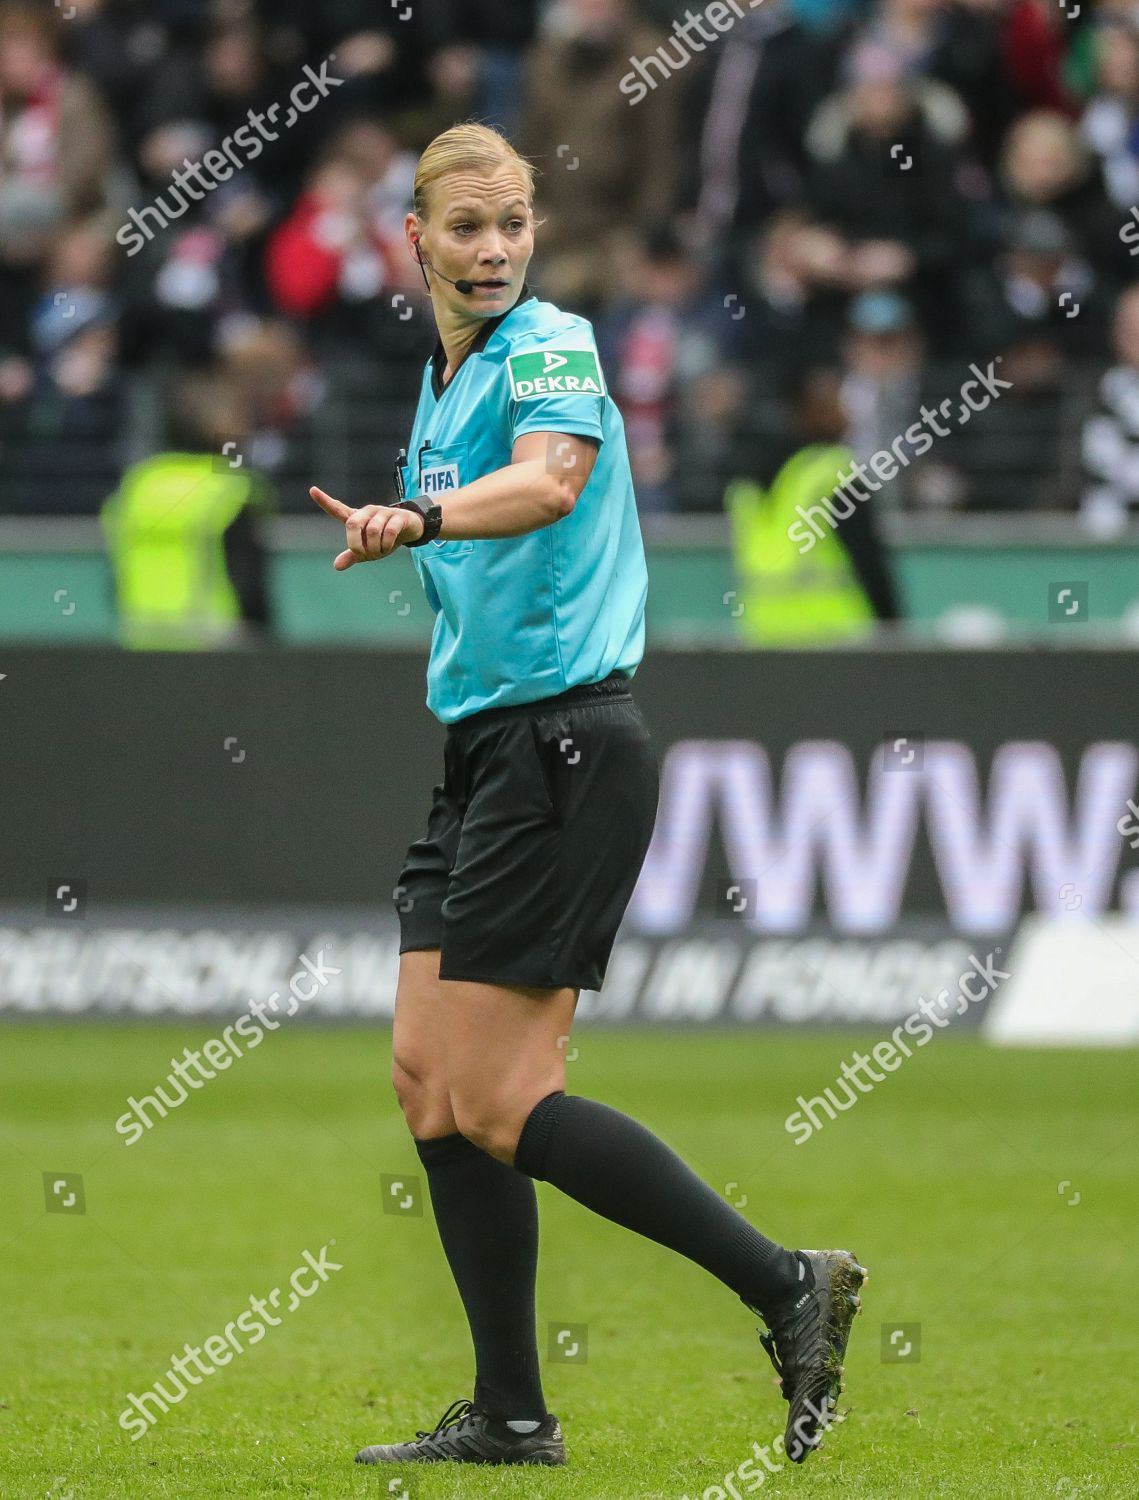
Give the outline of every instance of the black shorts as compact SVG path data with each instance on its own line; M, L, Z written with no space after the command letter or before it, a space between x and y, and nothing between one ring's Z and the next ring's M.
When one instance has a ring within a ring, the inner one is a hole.
M636 883L653 832L659 789L657 757L626 677L618 674L533 703L481 711L447 726L443 783L435 787L425 836L411 845L392 898L401 924L400 951L440 948L440 978L555 988L600 989L621 919Z

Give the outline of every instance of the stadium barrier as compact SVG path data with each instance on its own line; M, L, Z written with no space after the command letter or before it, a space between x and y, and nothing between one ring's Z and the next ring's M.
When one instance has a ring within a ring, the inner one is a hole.
M1139 747L1134 708L1134 654L1110 649L960 651L917 647L833 652L651 651L636 675L635 693L656 740L663 778L656 833L601 993L583 995L579 1015L601 1021L894 1025L988 960L1013 979L953 1013L955 1028L989 1023L1001 1041L1139 1042ZM279 650L173 654L6 647L0 694L8 730L0 746L6 837L0 845L0 1012L231 1015L284 989L301 955L324 951L340 972L290 1026L315 1017L390 1017L397 961L396 880L406 845L420 834L441 767L443 730L424 707L424 654L413 650Z
M1105 542L1088 535L1073 515L939 516L887 513L880 517L910 630L947 631L961 643L991 642L1006 631L1017 636L1127 631L1124 643L1139 633L1139 524ZM273 634L286 644L424 645L430 642L432 617L409 557L398 553L385 562L381 580L371 568L334 573L330 562L340 545L338 532L326 516L280 516L268 527L268 575ZM0 517L0 641L74 646L116 642L117 632L113 575L98 522L87 517L18 519ZM647 612L648 637L653 646L730 645L741 638L741 609L726 516L642 517L651 581ZM1070 616L1062 613L1074 598L1079 603Z

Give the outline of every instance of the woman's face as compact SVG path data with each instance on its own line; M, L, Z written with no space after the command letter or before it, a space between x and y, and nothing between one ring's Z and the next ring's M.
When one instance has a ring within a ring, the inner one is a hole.
M442 177L431 190L429 219L409 223L410 233L421 235L421 248L428 262L451 281L466 279L476 284L473 292L465 294L438 278L430 282L432 294L453 309L490 317L509 310L518 298L534 248L534 233L526 181L517 169L506 167L492 174L458 170Z

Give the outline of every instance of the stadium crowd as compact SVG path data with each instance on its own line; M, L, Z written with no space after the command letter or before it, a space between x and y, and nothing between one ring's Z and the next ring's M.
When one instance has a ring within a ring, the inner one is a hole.
M996 360L1008 388L881 490L875 505L938 510L1078 509L1106 535L1139 503L1139 290L1139 61L1139 5L1121 0L778 0L697 6L672 0L322 0L63 0L0 9L0 511L19 514L95 513L126 465L165 446L221 447L228 437L273 481L284 510L308 510L307 481L386 489L434 337L423 282L402 241L416 154L440 128L471 117L502 128L539 169L534 291L593 319L611 388L624 414L642 511L721 513L729 480L766 473L805 369L837 372L855 454L886 448L917 416Z

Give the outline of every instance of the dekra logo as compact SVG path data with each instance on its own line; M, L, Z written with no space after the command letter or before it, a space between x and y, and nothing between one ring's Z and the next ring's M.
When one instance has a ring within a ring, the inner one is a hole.
M544 350L508 357L507 363L513 400L521 400L554 394L578 394L599 397L607 394L596 353L591 350Z

